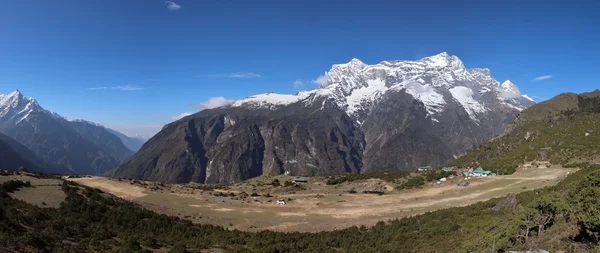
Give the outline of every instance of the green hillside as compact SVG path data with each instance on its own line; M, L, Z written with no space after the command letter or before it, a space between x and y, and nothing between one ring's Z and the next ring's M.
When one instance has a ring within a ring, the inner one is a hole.
M587 163L595 163L600 162L600 115L600 89L593 92L578 95L571 93L561 94L547 101L535 105L525 110L521 114L502 136L490 142L481 145L458 158L448 161L445 165L454 165L462 167L473 167L478 166L495 171L500 174L509 174L514 172L518 165L528 161L541 160L548 160L554 164L560 164L564 166L576 166Z

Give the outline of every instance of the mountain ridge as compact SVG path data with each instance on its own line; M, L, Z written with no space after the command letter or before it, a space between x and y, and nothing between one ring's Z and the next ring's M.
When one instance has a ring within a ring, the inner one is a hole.
M118 165L134 153L125 147L120 139L115 135L109 132L101 125L82 120L69 120L54 112L43 109L34 98L27 99L18 89L7 95L0 94L0 131L25 146L40 158L67 168L75 173L90 174L102 174L106 171Z

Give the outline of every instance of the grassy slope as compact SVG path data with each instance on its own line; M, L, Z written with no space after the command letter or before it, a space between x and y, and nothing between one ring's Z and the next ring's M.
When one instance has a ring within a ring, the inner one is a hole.
M560 95L548 101L536 105L524 111L504 135L490 142L482 144L459 158L448 161L445 165L456 165L464 167L478 166L504 174L513 173L519 164L538 159L538 152L546 153L550 162L567 166L580 165L577 163L600 162L600 114L600 90L595 92L578 95L568 93ZM587 137L585 132L591 132Z

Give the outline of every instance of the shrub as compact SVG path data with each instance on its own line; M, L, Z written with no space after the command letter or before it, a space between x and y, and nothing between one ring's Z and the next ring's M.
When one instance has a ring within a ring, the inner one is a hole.
M280 181L278 179L274 179L271 183L271 184L273 187L277 187L281 186Z

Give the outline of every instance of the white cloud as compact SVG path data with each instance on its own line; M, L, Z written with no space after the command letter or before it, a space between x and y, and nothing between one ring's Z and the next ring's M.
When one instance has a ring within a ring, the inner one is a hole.
M173 116L172 119L174 120L178 120L182 118L193 114L194 113L188 112L184 112L186 113L183 113L179 115Z
M166 1L165 3L168 10L173 11L181 9L181 5L179 5L172 1Z
M294 88L298 88L304 86L304 84L305 84L303 80L299 79L298 79L294 81L293 84Z
M328 86L328 78L327 73L324 74L311 81L313 83L317 84L318 87L321 88Z
M262 77L260 74L248 72L235 72L233 73L213 74L202 75L198 75L198 77L217 78L241 78L245 79L256 78L260 78Z
M109 90L128 91L137 91L144 90L147 88L143 87L128 85L124 85L126 86L111 86L95 87L87 88L84 90L93 91Z
M189 105L192 107L197 108L200 110L211 109L215 108L232 104L235 100L226 99L226 98L221 96L219 97L213 97L208 99L207 101L196 104Z
M552 78L552 75L543 75L545 76L540 76L533 79L533 81L539 81L548 79Z

